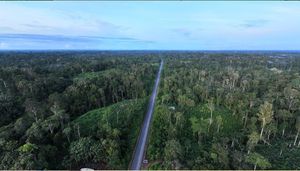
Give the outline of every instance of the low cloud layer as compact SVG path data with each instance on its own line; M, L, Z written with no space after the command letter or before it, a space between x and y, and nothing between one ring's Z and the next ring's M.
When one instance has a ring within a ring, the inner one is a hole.
M76 36L56 35L52 35L30 34L0 34L0 48L7 48L11 47L13 49L25 49L29 46L40 49L53 49L53 45L55 47L54 49L74 48L85 49L92 49L101 47L101 45L109 43L122 44L132 44L136 43L143 44L151 44L155 42L151 41L143 40L127 37L115 37L93 36Z
M258 20L248 20L244 21L245 22L239 25L246 28L264 27L262 26L266 25L269 21L269 20L260 19Z

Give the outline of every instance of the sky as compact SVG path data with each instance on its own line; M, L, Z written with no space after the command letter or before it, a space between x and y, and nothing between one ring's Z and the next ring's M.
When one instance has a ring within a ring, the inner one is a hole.
M49 49L70 50L183 50L300 50L300 2L274 1L210 1L140 1L92 1L88 2L80 1L68 1L60 2L56 1L40 2L10 2L0 1L0 50L45 50Z

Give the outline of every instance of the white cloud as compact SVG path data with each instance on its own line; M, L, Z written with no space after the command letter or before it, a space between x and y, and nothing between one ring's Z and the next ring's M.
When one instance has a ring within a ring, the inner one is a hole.
M0 42L0 49L4 49L8 48L8 44L3 42Z
M120 34L122 27L106 21L102 21L100 18L79 14L70 14L66 12L59 10L44 8L43 9L26 7L13 4L2 3L0 6L0 20L1 22L0 33L5 33L44 34L50 34L73 35L83 35L87 36L98 35L96 36L103 35L107 36L110 35L116 35ZM12 28L14 29L7 29Z
M69 49L73 46L69 44L65 44L64 47L65 49Z
M90 45L112 48L119 48L126 49L126 47L153 47L157 49L168 48L184 48L188 49L192 47L196 48L200 47L215 48L246 48L246 47L259 49L266 45L271 45L289 48L299 47L299 40L295 38L300 36L300 8L299 3L281 2L205 2L159 2L151 3L145 2L141 3L137 2L125 3L109 3L97 2L92 4L84 2L80 3L75 3L46 2L46 4L30 2L0 2L0 42L8 43L10 47L28 47L32 46L37 47L42 46L40 39L37 42L37 36L44 36L43 41L46 47L76 48L85 46L90 47ZM88 45L83 43L74 45L74 42L80 42L72 38L81 36L124 37L135 38L139 40L151 40L158 44L144 43L137 41L113 40L114 39L94 41L88 41ZM11 34L18 35L22 37L27 33L27 37L31 35L35 39L20 40L19 43L11 39L9 42L3 35ZM45 43L52 39L52 43ZM1 48L8 45L2 44ZM63 37L55 37L60 34ZM68 41L61 40L68 38Z

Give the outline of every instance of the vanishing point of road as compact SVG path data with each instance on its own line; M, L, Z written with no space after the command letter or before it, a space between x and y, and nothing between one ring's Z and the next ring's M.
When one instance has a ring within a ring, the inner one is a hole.
M141 128L140 135L139 135L133 155L130 168L132 170L138 170L140 169L143 162L145 149L151 120L153 114L155 101L160 80L161 73L163 66L163 61L161 58L161 61L159 69L155 82L154 88L151 96L150 99L147 112L145 116L143 124Z

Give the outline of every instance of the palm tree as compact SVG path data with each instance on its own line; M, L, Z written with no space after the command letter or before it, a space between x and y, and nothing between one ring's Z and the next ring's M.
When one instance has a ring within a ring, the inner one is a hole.
M200 143L201 135L201 134L206 132L206 131L209 127L209 126L205 119L201 118L202 119L198 119L194 116L190 118L192 130L195 135L197 132L198 139L198 143Z
M62 130L64 127L64 122L68 120L69 120L69 115L65 113L65 110L60 108L59 106L55 104L56 105L53 105L50 109L52 113L53 113L55 118L57 118L60 122Z
M248 154L250 154L250 150L252 150L258 142L260 138L259 134L255 131L256 132L252 132L248 137L249 138L247 143L248 149Z
M176 119L175 124L175 125L180 128L183 128L184 118L183 113L181 112L177 112L173 115L175 115L175 121Z
M210 99L207 104L207 106L210 111L210 121L209 123L211 126L213 119L212 115L215 108L213 101L213 99Z
M297 131L297 133L295 137L294 144L295 147L300 131L300 118L298 115L295 126Z
M221 125L222 127L223 121L223 120L221 116L219 114L216 118L217 126L217 132L221 131L220 130Z
M254 165L254 170L256 170L257 166L258 166L263 169L265 169L271 167L271 165L267 159L261 155L257 153L250 153L250 154L246 156L246 160L245 161Z
M284 90L284 95L287 101L288 105L288 110L291 110L295 104L297 99L297 96L298 98L300 94L299 91L290 87L286 87Z
M273 108L272 104L268 103L270 102L265 101L264 104L261 105L259 109L258 118L261 122L261 126L260 139L262 138L263 133L265 126L271 122L273 118L273 112L272 108Z
M287 120L293 117L292 113L287 110L279 110L277 115L278 117L279 118L283 121L280 126L281 126L282 133L282 137L284 137L285 131L286 127L287 129L288 123L287 125Z

